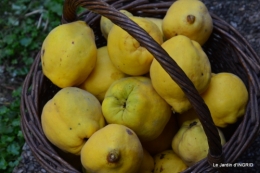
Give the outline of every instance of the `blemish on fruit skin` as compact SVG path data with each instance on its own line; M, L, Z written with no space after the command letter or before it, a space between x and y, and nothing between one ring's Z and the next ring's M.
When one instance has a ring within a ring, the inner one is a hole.
M195 21L195 16L193 15L188 15L187 17L187 21L189 24L193 24Z
M161 154L160 157L160 159L163 159L165 155L166 154Z
M128 129L126 129L126 131L129 135L133 135L132 131Z
M161 173L163 171L163 167L161 165L160 170Z
M193 126L197 125L197 122L195 121L191 123L190 122L189 128L193 127Z
M68 129L72 130L72 128L70 128Z
M74 44L74 41L72 41L72 44Z

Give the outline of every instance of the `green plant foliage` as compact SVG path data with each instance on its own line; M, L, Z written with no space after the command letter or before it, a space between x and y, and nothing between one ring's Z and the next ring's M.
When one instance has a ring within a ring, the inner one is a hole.
M12 95L14 99L10 104L9 106L4 106L0 107L0 135L1 133L0 140L0 154L1 152L0 161L0 173L2 169L6 172L12 172L12 169L19 163L21 152L21 148L24 143L24 139L20 128L20 118L19 113L20 109L20 97L21 87L19 87L19 88L13 91Z
M26 75L29 69L28 67L32 64L33 60L39 49L44 39L51 29L59 25L62 13L63 0L41 0L37 1L25 0L19 0L14 3L12 1L8 1L4 0L3 4L7 4L4 9L3 14L0 13L1 16L3 16L0 20L0 28L2 28L0 37L3 38L0 42L0 64L3 64L8 67L7 69L14 77L18 75ZM28 68L23 68L25 66Z
M41 46L44 39L50 31L50 30L59 25L61 20L63 0L19 0L13 1L5 0L1 0L0 3L1 8L0 13L0 66L4 65L6 70L11 77L17 77L24 78L28 72L33 61ZM0 172L11 173L20 160L21 151L24 144L24 140L20 126L20 102L21 86L12 92L12 102L7 105L0 105Z

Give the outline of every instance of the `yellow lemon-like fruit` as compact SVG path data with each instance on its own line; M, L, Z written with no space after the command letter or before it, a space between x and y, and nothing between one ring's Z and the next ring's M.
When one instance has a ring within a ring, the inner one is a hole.
M207 156L209 147L207 137L201 123L198 119L193 120L184 122L179 130L172 140L172 148L175 153L180 157L187 166L191 166L203 159ZM221 144L224 145L226 141L224 136L222 132L218 129L219 135L221 140Z
M107 39L109 33L111 29L114 25L114 23L109 19L103 16L101 16L100 24L100 28L103 36ZM119 11L129 17L134 15L131 14L133 13L128 12L130 11L125 10L121 10Z
M207 88L209 84L211 77L211 66L207 56L201 47L197 42L190 40L187 36L177 35L179 36L173 37L162 44L162 47L186 74L188 78L192 81L195 87L198 91L200 93L204 92ZM153 86L159 95L167 101L167 103L171 105L174 112L181 113L186 111L191 108L191 104L182 90L166 71L164 70L156 59L154 59L151 66L150 71L150 75Z
M98 98L97 99L101 102L103 101L105 94L110 85L115 81L119 79L128 76L116 68L115 67L112 63L109 57L107 49L107 46L105 46L97 49L97 61L95 67L91 73L88 77L80 86L80 88L81 88L88 91Z
M211 77L211 81L207 90L202 94L202 98L203 98L210 111L213 120L216 126L224 128L225 127L236 122L239 117L243 116L246 110L246 106L248 101L248 91L245 85L241 79L236 75L231 73L225 72L221 72L223 73L218 73Z
M87 173L93 173L136 173L140 167L141 163L143 159L143 151L142 146L137 136L134 131L127 127L122 125L116 124L110 124L94 133L88 140L83 147L81 151L81 162Z
M163 36L163 40L165 40L165 38L163 34L162 27L162 25L163 19L160 18L146 17L145 18L151 21L156 24L159 29L161 32Z
M93 95L86 91L75 87L67 87L62 89L50 100L46 103L43 109L41 117L41 121L43 130L46 136L50 142L62 150L74 154L79 155L82 148L88 138L95 132L101 128L105 126L105 122L104 118L102 114L100 102L96 99Z
M203 45L208 39L212 32L213 28L213 22L207 8L203 2L199 0L177 0L171 5L166 14L163 20L162 29L163 27L163 32L166 38L168 39L174 36L179 35L184 35L188 37L193 40L197 41L200 45Z
M136 76L145 74L149 72L150 67L151 63L154 58L152 54L144 47L142 47L138 41L120 27L116 25L114 25L109 33L107 45L110 58L113 64L120 70L125 73L129 75L134 75ZM147 19L140 17L133 16L129 18L135 22L149 34L157 43L162 44L163 40L162 34L159 29L154 23Z
M161 152L154 156L155 164L154 172L152 173L178 173L185 170L187 167L185 164L178 155L173 152L173 150L166 150L162 152Z
M175 114L173 114L168 122L165 127L161 134L155 139L150 141L144 142L142 142L143 147L153 156L168 149L171 149L171 145L173 137L174 137L177 132L179 128Z
M95 42L94 34L92 30L85 22L81 21L77 21L71 23L60 25L52 30L47 36L44 41L42 45L41 52L41 58L42 68L44 75L48 77L54 84L61 88L69 87L73 86L77 86L84 82L93 69L96 62L97 50Z
M143 148L144 153L143 155L143 159L140 167L138 172L136 173L152 173L154 169L154 160L152 156L151 156L149 152L144 149Z
M147 141L152 140L156 138L160 135L170 118L171 114L171 109L169 105L158 95L152 86L150 78L139 76L137 77L129 77L120 79L116 81L111 85L107 91L104 99L102 105L102 111L107 123L111 124L115 123L124 125L132 129L137 134L141 141Z

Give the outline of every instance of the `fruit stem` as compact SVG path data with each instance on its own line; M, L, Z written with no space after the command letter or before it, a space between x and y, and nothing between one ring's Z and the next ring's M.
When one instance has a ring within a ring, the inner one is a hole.
M189 24L193 24L195 21L195 16L193 15L188 15L187 17L187 21Z
M120 158L120 154L118 150L113 150L109 152L107 156L107 161L110 163L114 163L118 162Z

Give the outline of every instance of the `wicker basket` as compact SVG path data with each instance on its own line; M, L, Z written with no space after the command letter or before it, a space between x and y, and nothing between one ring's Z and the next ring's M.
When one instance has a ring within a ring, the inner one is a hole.
M62 19L62 23L71 22L79 19L84 20L93 28L96 38L97 48L106 45L106 41L102 36L99 26L100 15L105 16L124 29L141 43L140 44L148 49L172 78L183 90L198 114L208 138L209 148L209 153L207 158L188 168L185 172L226 172L229 170L222 168L214 168L213 163L234 163L236 160L255 139L259 128L259 105L260 101L259 94L260 82L259 84L260 66L260 59L245 39L232 27L224 21L211 13L213 19L214 27L212 35L203 48L210 60L213 72L231 72L239 76L245 83L249 92L249 100L244 117L235 124L224 130L227 138L227 143L222 147L220 143L220 139L207 107L191 82L185 74L161 47L143 30L125 16L118 12L118 10L125 9L136 15L163 18L167 10L174 1L130 0L65 0ZM35 157L44 168L50 173L73 172L80 172L79 157L69 157L54 146L47 140L43 132L40 121L41 112L44 104L53 97L56 92L61 89L51 83L42 73L40 59L40 54L38 54L24 82L21 101L21 127L26 141ZM77 16L76 11L79 7L83 7L89 9Z

